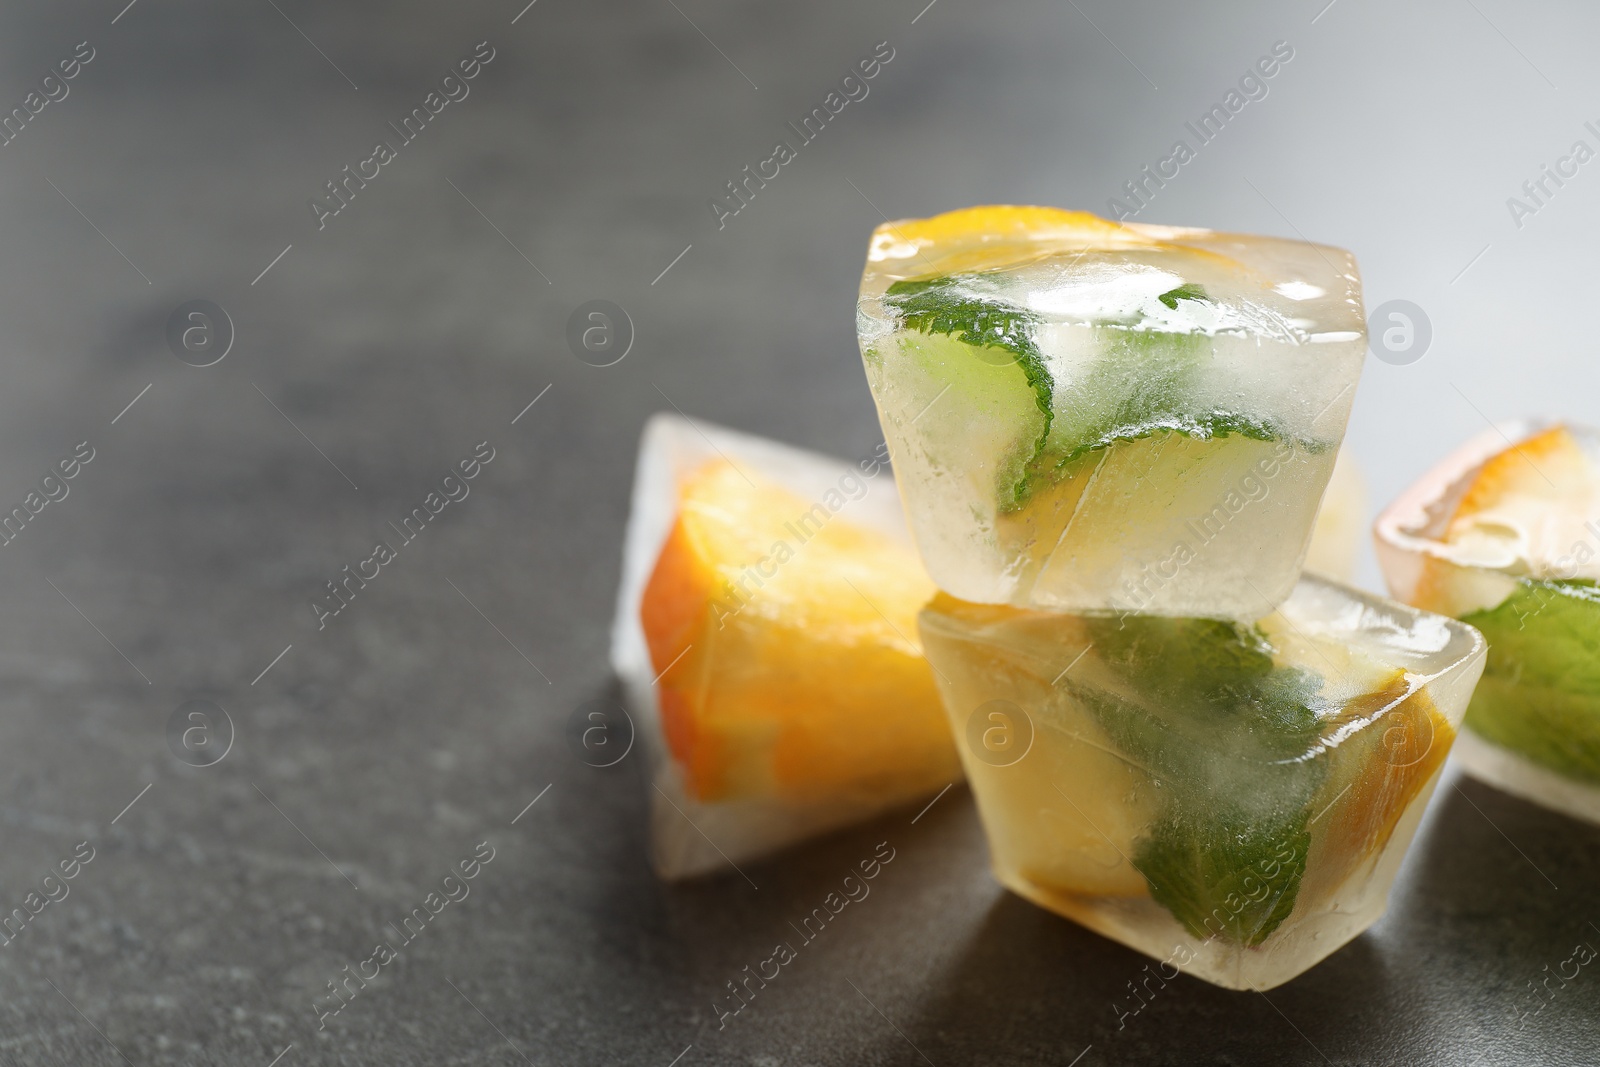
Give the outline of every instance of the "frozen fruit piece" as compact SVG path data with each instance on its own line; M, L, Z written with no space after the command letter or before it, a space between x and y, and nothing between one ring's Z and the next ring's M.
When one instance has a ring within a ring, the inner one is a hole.
M1472 773L1506 790L1590 821L1600 822L1600 669L1593 652L1600 644L1600 432L1577 426L1520 422L1480 435L1442 462L1380 516L1376 529L1378 555L1393 593L1416 604L1453 613L1481 630L1491 646L1483 677L1467 713L1460 754Z
M909 797L952 780L953 754L929 668L914 637L917 613L934 589L905 545L843 519L821 521L806 501L764 480L753 485L731 462L718 459L690 476L681 491L679 515L643 595L641 618L655 667L666 672L658 683L666 741L683 770L688 795L703 802L761 795L812 802L854 791Z
M1562 523L1579 523L1596 494L1597 478L1593 462L1568 427L1559 423L1505 449L1484 463L1467 485L1446 532L1446 540L1457 543L1469 537L1498 533L1525 556L1535 557L1552 547L1566 547L1560 539L1552 543L1543 536Z
M1012 890L1126 944L1164 960L1182 945L1181 966L1197 976L1231 988L1272 987L1304 971L1375 921L1455 735L1485 653L1482 639L1470 627L1306 576L1277 611L1253 623L1143 615L1081 616L966 603L942 594L921 613L920 625L982 816L997 877ZM1009 747L1013 731L1030 739L1025 749ZM1001 714L987 732L972 727Z
M729 431L663 416L651 421L642 444L613 657L652 740L659 794L652 838L657 868L668 878L701 873L916 799L959 779L959 765L916 630L916 612L934 592L904 532L888 468L877 458L852 465Z
M1084 612L1130 610L1171 615L1253 618L1271 609L1292 587L1339 444L1363 358L1365 335L1356 267L1348 253L1300 242L1109 222L1084 213L1042 208L990 207L883 225L873 236L857 309L861 349L915 536L931 575L942 589L971 601Z

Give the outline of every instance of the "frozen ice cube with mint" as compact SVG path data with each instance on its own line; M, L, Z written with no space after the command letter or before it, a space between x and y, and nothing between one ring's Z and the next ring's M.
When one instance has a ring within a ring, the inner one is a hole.
M1484 663L1485 641L1473 627L1306 575L1276 612L1252 622L1145 615L1076 615L969 603L941 594L922 610L919 625L986 833L995 874L1005 886L1036 903L1205 980L1234 989L1269 988L1302 973L1375 922L1447 757Z
M857 309L861 349L911 526L932 579L960 599L1075 612L1125 612L1252 619L1271 611L1293 588L1342 437L1365 353L1365 326L1357 268L1350 253L1310 243L1192 229L1113 223L1085 213L1028 207L986 207L884 224L873 234Z
M1491 645L1484 675L1467 713L1459 756L1466 770L1504 790L1578 818L1600 824L1600 630L1600 430L1557 420L1519 420L1492 427L1461 446L1416 482L1379 516L1375 528L1378 559L1393 595L1419 607L1453 615L1479 628Z

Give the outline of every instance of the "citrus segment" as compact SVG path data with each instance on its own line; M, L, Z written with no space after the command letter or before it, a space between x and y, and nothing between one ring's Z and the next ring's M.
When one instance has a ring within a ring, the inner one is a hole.
M725 461L714 462L692 474L681 487L679 513L644 592L640 618L656 671L664 733L691 797L708 802L760 796L795 801L838 800L855 792L879 802L885 795L910 798L957 778L958 765L931 676L916 639L916 612L934 591L910 548L835 514L849 499L836 490L812 504Z

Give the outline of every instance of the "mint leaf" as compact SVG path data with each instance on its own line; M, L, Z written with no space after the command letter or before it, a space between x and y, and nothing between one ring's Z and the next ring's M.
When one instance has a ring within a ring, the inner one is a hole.
M1160 813L1137 843L1132 862L1145 879L1152 896L1198 937L1223 937L1244 945L1260 944L1291 913L1304 874L1311 803L1327 775L1326 762L1312 758L1322 738L1317 695L1323 680L1313 672L1275 665L1272 647L1258 628L1217 620L1133 616L1087 620L1097 654L1130 697L1066 681L1074 697L1090 710L1117 748L1152 775L1162 797Z
M1189 300L1201 302L1209 302L1210 298L1202 286L1195 283L1185 283L1158 296L1158 300L1170 309L1176 310L1178 301L1183 300Z
M1053 379L1032 336L1032 330L1039 322L1038 315L997 301L982 300L962 294L958 275L928 280L896 282L889 287L883 301L900 313L902 327L922 333L950 335L972 348L995 348L1009 353L1022 371L1045 423L1034 443L1024 469L1033 467L1044 447L1052 417ZM1032 490L1031 481L1025 474L1022 479L1002 488L1000 504L1003 511L1020 509Z
M1059 477L1077 461L1121 441L1130 441L1165 433L1177 433L1204 441L1237 435L1269 443L1283 437L1282 431L1268 420L1233 410L1200 408L1194 400L1211 348L1206 335L1107 327L1102 329L1102 339L1107 342L1105 356L1091 365L1086 375L1061 402L1046 451L1036 471L1042 477Z
M1465 721L1480 736L1559 773L1589 784L1600 784L1600 659L1594 652L1600 645L1600 589L1594 581L1521 579L1517 590L1498 607L1464 615L1461 620L1478 628L1490 644L1484 673L1469 705Z
M962 342L974 347L992 347L1011 352L1022 364L1035 363L1047 387L1042 407L1047 413L1049 376L1030 331L1041 321L1035 313L1000 302L975 298L960 292L960 276L947 276L929 280L896 282L888 288L883 301L900 312L903 327L924 333L954 335Z
M1306 811L1300 810L1278 819L1236 819L1217 813L1197 819L1179 815L1158 821L1138 843L1133 863L1146 879L1153 899L1166 908L1196 938L1214 937L1248 946L1260 945L1292 912L1304 873L1310 844Z

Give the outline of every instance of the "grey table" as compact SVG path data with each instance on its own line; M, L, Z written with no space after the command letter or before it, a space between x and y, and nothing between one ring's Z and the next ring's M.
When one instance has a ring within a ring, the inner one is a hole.
M0 1061L9 1064L1104 1064L1582 1064L1598 1059L1600 978L1585 971L1527 1019L1529 989L1600 930L1600 834L1453 776L1440 792L1381 924L1270 999L1179 979L1118 1024L1145 960L998 890L966 792L796 849L746 872L668 889L645 866L645 782L636 758L596 771L574 757L566 724L573 707L614 692L604 655L637 431L665 407L847 456L868 455L879 436L853 342L852 299L869 229L882 220L985 201L1107 206L1281 40L1294 57L1140 209L1139 218L1316 237L1357 250L1372 304L1406 298L1426 310L1432 341L1420 362L1369 365L1350 435L1380 501L1489 419L1546 409L1597 420L1591 308L1600 181L1593 163L1534 199L1521 188L1592 132L1594 10L1574 4L1302 2L1280 5L933 3L491 2L315 5L301 0L100 0L87 4L13 4L0 14L0 109L18 108L0 151L0 508L38 510L0 550L0 912L30 917L0 950ZM897 852L875 889L724 1030L711 1013L716 995L882 840ZM565 342L569 314L594 298L624 307L635 332L627 358L606 368L580 362ZM439 913L320 1029L329 987L429 900ZM392 531L483 441L495 456L413 542ZM809 143L790 131L883 42L893 55ZM188 720L191 700L226 711L232 747L211 767L175 759L168 727L229 733L219 714ZM382 540L395 552L336 616L311 606ZM726 184L770 158L781 139L796 153L734 213ZM182 347L166 338L173 311L202 298L220 307ZM94 455L69 482L41 480L81 444ZM493 852L470 881L447 880L454 864Z

